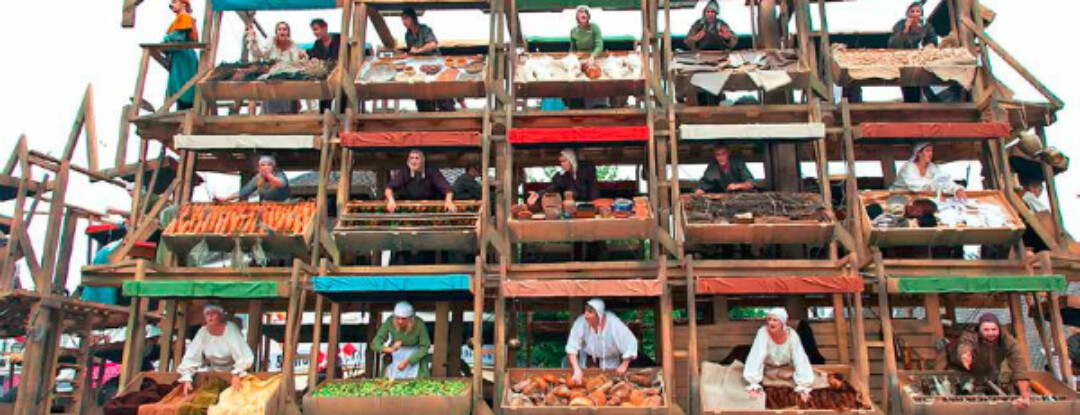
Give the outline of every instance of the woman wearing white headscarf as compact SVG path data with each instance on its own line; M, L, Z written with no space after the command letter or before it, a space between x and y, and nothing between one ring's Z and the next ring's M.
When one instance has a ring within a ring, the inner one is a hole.
M788 315L785 309L781 308L769 310L766 325L758 330L745 365L743 376L749 386L745 389L753 398L764 392L761 383L764 378L766 366L773 367L794 366L794 374L795 392L800 394L803 400L808 400L814 380L814 375L809 358L803 347L797 332L787 324Z
M899 170L896 180L891 187L892 190L941 192L950 195L954 195L958 198L965 199L966 195L963 187L952 181L933 161L933 145L928 142L920 142L914 147L912 156Z
M210 371L226 371L231 373L231 385L238 388L240 378L247 375L247 371L254 364L254 355L240 329L232 322L227 320L223 308L217 305L207 304L203 309L203 315L205 324L197 333L189 345L181 362L177 369L181 376L179 381L184 388L185 394L191 391L193 378L196 372L203 367L205 361Z
M393 379L405 379L431 376L428 366L430 359L429 350L431 343L424 321L415 315L414 309L410 303L403 301L397 303L394 308L393 315L385 320L378 330L371 344L375 348L381 347L382 352L391 356L392 363L386 368L386 377Z
M606 311L604 301L596 297L586 303L585 312L574 321L565 349L570 364L573 370L573 382L580 385L583 376L582 368L589 366L589 362L595 362L593 366L605 370L615 370L620 376L626 372L630 363L637 357L638 341L630 330L614 313Z
M573 149L564 149L560 152L559 161L562 171L554 175L550 184L544 193L556 193L565 196L569 195L569 199L574 200L588 201L596 198L596 182L595 175L590 171L583 171ZM536 192L530 192L527 201L528 205L535 205L541 196Z
M283 171L279 169L275 157L268 155L264 155L259 158L258 169L258 174L244 185L239 192L226 197L215 197L216 202L225 202L233 200L247 200L253 194L257 194L261 202L285 202L290 196L290 190L287 177Z

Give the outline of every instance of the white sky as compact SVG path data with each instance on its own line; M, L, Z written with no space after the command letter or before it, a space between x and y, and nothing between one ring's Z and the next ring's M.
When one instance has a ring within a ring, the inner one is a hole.
M165 0L146 0L139 8L136 29L120 28L120 1L27 1L9 2L0 21L0 38L8 41L5 63L0 68L0 157L6 158L20 134L26 134L33 149L56 155L61 152L86 85L93 83L100 161L103 168L112 167L121 109L132 95L141 51L137 44L159 42L172 18ZM1031 1L983 0L983 4L999 13L988 32L1067 104L1067 109L1059 112L1059 121L1047 130L1051 144L1076 157L1079 146L1066 139L1078 134L1080 127L1072 117L1074 105L1080 105L1080 90L1062 47L1061 29L1072 25L1080 4L1069 0L1040 0L1036 8ZM829 25L833 32L886 31L900 18L909 0L877 0L830 4ZM474 11L435 11L421 18L442 39L483 39L487 37L488 17ZM130 206L125 193L107 184L92 184L75 174L67 199L87 208L103 211L107 206ZM328 20L332 33L339 30L341 17L338 11L318 12L259 12L258 19L269 31L277 20L290 22L295 40L302 43L313 40L307 24L314 16ZM565 36L573 25L570 11L559 14L534 14L521 17L526 35ZM593 18L607 35L640 35L640 17L634 12L594 11ZM238 61L243 28L236 14L226 14L218 60ZM992 63L997 76L1017 92L1019 99L1041 100L1038 94L999 58ZM742 1L721 0L721 16L739 33L750 33L749 14ZM1057 178L1064 213L1078 208L1077 168ZM157 105L164 99L166 72L153 62L144 97ZM703 2L694 10L673 11L672 22L675 34L683 33L700 14ZM70 287L77 285L79 267L86 261L86 238L80 238L74 252ZM235 180L212 180L209 189L197 191L197 197L234 191ZM37 218L31 230L40 254L45 218ZM393 33L401 39L403 31L398 18L387 18ZM1080 224L1079 216L1065 215L1068 228L1075 231ZM203 1L196 0L194 16L202 23ZM85 164L85 143L77 152L76 163ZM10 203L0 205L0 212L10 216L12 208ZM136 145L132 142L129 161L133 161Z

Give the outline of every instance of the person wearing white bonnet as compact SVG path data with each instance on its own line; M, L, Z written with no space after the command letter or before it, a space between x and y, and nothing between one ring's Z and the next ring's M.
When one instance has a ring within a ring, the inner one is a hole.
M576 385L581 383L583 375L582 369L589 366L589 362L596 362L592 365L603 370L615 370L620 376L626 372L630 363L637 357L638 341L626 324L613 313L606 310L605 303L600 298L594 298L586 302L585 312L577 318L572 326L565 349L568 361L573 370L573 381Z
M746 388L751 397L758 397L764 393L761 383L765 377L766 366L773 367L794 366L794 391L799 394L804 401L809 400L812 385L814 381L814 374L807 354L796 331L787 324L788 314L784 308L775 308L768 311L766 325L760 328L756 335L744 368L743 376L745 381L749 384Z
M542 193L530 192L527 199L527 205L534 205L539 201L541 194L554 193L562 195L565 199L579 201L589 201L595 199L597 186L595 175L593 169L584 169L573 149L566 148L561 151L559 157L559 164L562 171L554 175L549 186Z
M257 193L260 202L283 202L288 200L290 196L290 190L288 180L283 170L279 168L276 159L270 155L263 155L259 157L257 175L248 181L238 192L225 197L215 197L216 201L220 203L236 200L247 201L252 195Z
M599 26L591 21L591 12L588 6L584 5L580 5L575 10L575 18L576 24L570 33L570 53L589 53L589 60L595 59L599 54L603 52L604 45L601 32Z
M220 305L208 304L203 307L204 326L200 328L188 347L177 369L180 374L180 382L186 394L192 390L192 383L195 373L204 367L204 361L210 371L230 372L232 386L237 387L240 383L240 378L246 376L254 361L254 355L238 326L232 322L227 320L225 311Z
M898 171L896 179L890 189L895 191L932 192L941 192L949 195L953 195L960 199L966 199L966 194L962 186L958 185L933 162L934 148L930 142L920 142L914 146L912 154L908 161Z
M429 335L423 320L416 316L414 308L409 302L401 301L395 305L392 316L387 318L379 328L371 344L383 353L391 356L391 364L387 366L385 374L388 378L397 379L405 379L430 376L430 370L428 366L430 362L429 350L431 343Z

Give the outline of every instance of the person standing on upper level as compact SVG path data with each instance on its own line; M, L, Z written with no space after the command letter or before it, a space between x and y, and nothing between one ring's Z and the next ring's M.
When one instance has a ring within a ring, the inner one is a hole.
M938 35L932 26L925 22L924 15L923 2L917 1L909 5L906 11L906 17L895 24L888 42L889 49L919 49L925 46L938 46ZM901 87L905 103L916 103L921 101L924 89L920 87Z
M405 8L402 13L401 20L406 29L405 40L408 56L426 56L439 55L438 41L432 29L428 26L419 22L416 10L412 8ZM456 100L452 99L439 99L435 100L416 100L417 110L421 112L433 112L437 111L444 112L455 111Z
M164 52L169 62L169 76L167 85L166 96L171 96L178 92L197 72L198 59L194 49L179 49ZM162 43L169 43L198 42L198 34L195 27L195 20L191 15L192 9L189 0L172 0L169 5L170 9L175 15L174 21L170 24ZM193 108L195 87L191 86L176 101L178 111Z
M454 194L450 184L438 168L427 166L424 153L415 149L409 152L405 168L399 169L387 183L384 191L384 195L387 201L387 210L392 213L397 209L396 200L403 200L419 201L426 200L437 200L441 198L444 202L444 208L452 214L458 210L453 202Z
M738 39L728 24L719 18L719 5L716 0L710 0L705 7L702 18L698 20L692 25L683 42L693 51L702 50L731 50L736 46Z
M278 62L294 62L306 59L306 54L298 48L291 38L291 29L287 22L282 21L275 24L275 35L271 42L260 46L257 40L255 30L252 25L247 25L246 38L248 50L253 60L264 60ZM263 114L295 114L300 112L300 102L295 100L273 100L264 102Z
M326 62L328 69L332 69L338 59L340 50L340 34L330 34L328 31L328 24L324 19L316 18L311 21L310 26L313 33L316 39L312 46L307 52L308 57ZM331 109L332 100L319 100L320 113Z
M287 177L283 171L279 169L275 157L268 155L264 155L259 158L258 174L244 185L239 192L225 197L216 197L215 201L220 203L235 200L247 200L252 194L258 194L260 202L285 202L290 196L290 190Z

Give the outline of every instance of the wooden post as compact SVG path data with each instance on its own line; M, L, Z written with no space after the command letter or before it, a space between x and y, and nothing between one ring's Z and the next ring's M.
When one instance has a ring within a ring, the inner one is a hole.
M177 300L171 299L164 302L164 318L159 327L161 332L158 340L159 350L159 362L158 366L160 371L165 372L170 371L170 361L171 355L170 351L176 326L177 304Z
M501 255L499 263L499 277L500 285L497 291L495 306L495 316L494 320L495 334L495 394L493 402L496 408L501 408L502 397L504 386L506 366L506 326L505 321L506 307L503 286L507 280L507 268L509 264L509 258L505 255Z
M482 331L483 323L484 297L484 286L483 282L484 276L484 257L478 256L474 259L473 296L473 323L472 332L473 364L472 371L474 391L482 391L483 381L483 360L482 356L483 346L483 335ZM473 408L479 408L483 397L483 393L473 393ZM486 187L484 192L487 193ZM487 174L485 171L485 178Z
M836 329L837 345L840 364L846 365L850 365L850 360L848 340L848 335L849 337L847 322L844 316L844 303L843 294L839 293L833 293L832 299L834 318Z
M435 317L434 336L433 340L435 351L432 358L431 376L436 377L446 377L446 366L447 356L446 352L448 339L449 327L448 320L450 312L450 306L449 302L441 301L436 303Z
M372 378L379 377L378 371L378 362L381 356L379 350L383 345L372 345L369 340L365 353L365 375ZM369 315L365 339L373 339L376 336L378 328L383 322L382 317L382 308L375 304L369 305Z
M1026 325L1024 321L1024 315L1022 311L1020 293L1008 293L1008 299L1013 331L1023 360L1026 367L1030 369L1030 356L1026 333Z
M945 338L943 326L941 320L941 307L939 294L926 294L924 300L924 305L926 317L926 322L927 328L933 335L934 339L941 339ZM944 354L939 354L934 364L934 369L937 370L943 369L946 362Z
M1066 338L1063 329L1063 324L1060 313L1060 302L1055 292L1047 292L1050 303L1051 328L1054 346L1058 353L1059 363L1064 381L1068 384L1071 389L1075 390L1077 385L1067 353L1067 347Z
M328 359L326 370L326 379L334 379L338 378L339 374L338 357L340 353L339 345L340 343L340 323L341 315L340 304L336 302L331 302L330 307L331 318L328 335L327 357Z
M661 334L661 342L657 345L662 346L659 353L662 353L663 376L665 385L674 385L674 360L672 342L673 332L671 287L668 282L667 269L667 256L662 254L659 258L659 266L658 277L662 286L662 294L660 300L660 317L661 325L658 330ZM672 402L672 386L664 388L665 402Z
M898 404L898 395L897 363L894 347L893 331L891 321L891 313L888 298L888 286L881 251L875 250L873 253L874 257L875 271L878 281L879 315L881 322L885 360L885 371L883 389L882 411L888 414L890 405Z
M1051 216L1055 225L1054 236L1059 246L1066 247L1069 242L1068 237L1064 231L1064 224L1061 212L1060 199L1058 194L1054 172L1052 167L1045 163L1041 163L1046 185L1046 191L1049 200L1051 211ZM1044 148L1048 147L1048 142L1044 127L1036 125L1035 130L1041 141Z
M315 309L311 343L309 354L308 379L309 383L313 387L318 374L318 356L321 349L322 339L322 328L324 313L324 296L315 294ZM326 359L332 359L336 357L327 355Z
M256 300L248 301L248 320L247 343L252 350L258 352L261 341L263 320L263 306L262 301ZM258 367L254 370L265 370L268 368L262 367ZM256 362L261 361L257 357Z
M461 368L462 364L461 353L463 342L464 323L463 319L464 309L464 303L456 300L452 305L452 319L449 336L447 350L447 367L448 377L457 377L461 376Z
M133 299L129 308L129 314L123 356L123 366L120 378L120 385L127 385L141 369L143 354L143 345L145 341L145 314L147 306L146 298L138 297ZM136 263L135 281L145 280L146 260L138 259Z
M862 292L852 293L853 313L851 317L854 324L853 336L856 349L855 373L860 378L862 385L861 392L865 397L868 402L872 401L870 393L870 373L868 349L866 338Z
M694 255L686 256L686 277L688 329L689 336L687 356L688 355L689 380L688 403L687 410L689 414L699 413L698 403L699 368L696 297L696 276L693 269Z

